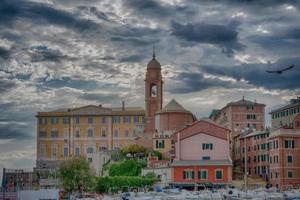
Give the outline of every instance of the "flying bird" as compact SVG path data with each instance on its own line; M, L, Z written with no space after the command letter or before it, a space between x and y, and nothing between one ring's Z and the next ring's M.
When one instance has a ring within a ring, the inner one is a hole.
M270 73L274 73L281 74L285 71L287 71L293 68L295 65L292 65L288 67L280 70L266 70L266 72Z

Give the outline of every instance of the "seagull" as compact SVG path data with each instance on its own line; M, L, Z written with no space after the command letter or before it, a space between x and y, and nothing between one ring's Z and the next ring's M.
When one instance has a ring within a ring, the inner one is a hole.
M266 70L266 72L270 73L274 73L281 74L285 71L287 71L293 68L295 65L292 65L288 67L280 70Z

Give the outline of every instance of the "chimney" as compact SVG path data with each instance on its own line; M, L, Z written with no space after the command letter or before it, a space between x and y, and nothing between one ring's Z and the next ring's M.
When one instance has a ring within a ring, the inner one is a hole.
M245 100L243 95L242 100L244 101Z
M122 111L125 111L125 103L126 102L122 101Z
M102 107L102 104L99 104L99 107Z
M257 103L256 99L254 99L254 102Z

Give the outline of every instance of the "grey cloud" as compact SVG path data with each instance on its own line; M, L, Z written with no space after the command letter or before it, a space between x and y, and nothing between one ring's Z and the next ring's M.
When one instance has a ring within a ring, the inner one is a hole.
M0 77L0 94L2 94L8 92L12 89L16 87L17 87L17 85L14 81L6 79Z
M201 66L200 69L205 72L210 74L217 75L227 76L232 77L239 80L243 79L254 85L258 87L263 87L269 89L277 89L282 90L289 89L291 90L296 89L300 90L300 78L299 80L300 72L300 57L296 57L292 58L286 58L278 60L277 62L271 65L258 63L252 64L243 64L236 66L227 67L215 66ZM271 74L266 72L266 70L282 69L293 64L296 66L291 70L285 72L281 74Z
M238 42L238 32L236 29L236 24L233 23L228 25L209 24L203 23L195 24L189 23L185 25L178 23L173 21L171 26L172 26L171 34L181 39L189 42L200 43L204 43L213 44L221 47L223 52L229 56L233 56L234 51L239 51L244 49L246 46Z
M6 59L9 58L10 55L10 51L7 49L0 46L0 58Z
M66 27L81 32L87 31L85 30L93 31L100 28L100 25L93 22L89 20L81 19L70 13L61 9L57 9L47 4L38 3L26 1L8 0L4 0L0 2L0 19L1 17L0 25L7 25L11 26L16 20L23 19L27 19L36 24L41 24L48 23Z
M84 93L78 97L85 100L94 101L96 101L100 103L109 103L113 100L118 99L120 99L120 95L116 94L111 94L95 93Z
M232 87L232 84L230 83L216 78L208 79L203 76L203 74L199 73L184 72L179 74L176 78L172 79L175 80L180 81L180 84L175 84L170 90L171 93L184 93L197 92L210 88L219 87L228 88Z
M60 62L65 59L72 60L72 59L74 60L76 59L63 54L60 50L49 49L48 47L44 46L34 46L30 48L32 52L30 53L31 57L31 62L43 62L47 61L54 62Z

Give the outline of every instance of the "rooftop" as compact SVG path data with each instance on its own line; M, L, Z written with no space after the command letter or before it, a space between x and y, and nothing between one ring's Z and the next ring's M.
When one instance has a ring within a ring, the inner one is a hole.
M277 109L271 111L269 114L273 114L273 113L289 109L290 108L292 108L300 106L300 97L297 97L297 99L292 99L290 100L290 104L284 106Z
M256 105L261 106L265 106L265 104L257 103L258 102L254 101L255 102L247 100L243 97L242 99L235 102L231 102L226 105L227 106L253 106L255 105L258 106Z
M61 116L80 115L144 115L145 113L144 109L140 107L103 107L102 105L96 106L98 105L86 105L86 106L70 108L62 108L47 112L38 112L37 116Z
M240 138L246 138L254 136L266 134L271 132L268 130L264 130L262 131L255 131L251 132L245 136L244 136Z
M215 165L222 166L231 166L232 164L230 160L229 159L227 160L184 160L172 161L174 162L170 165L174 167L179 166L217 166Z
M156 113L161 113L176 112L180 112L187 113L191 114L191 112L187 110L180 104L175 100L173 99L163 108L161 108L163 109L159 111Z
M300 129L284 128L278 128L280 129L273 130L270 135L269 138L278 137L300 137Z

